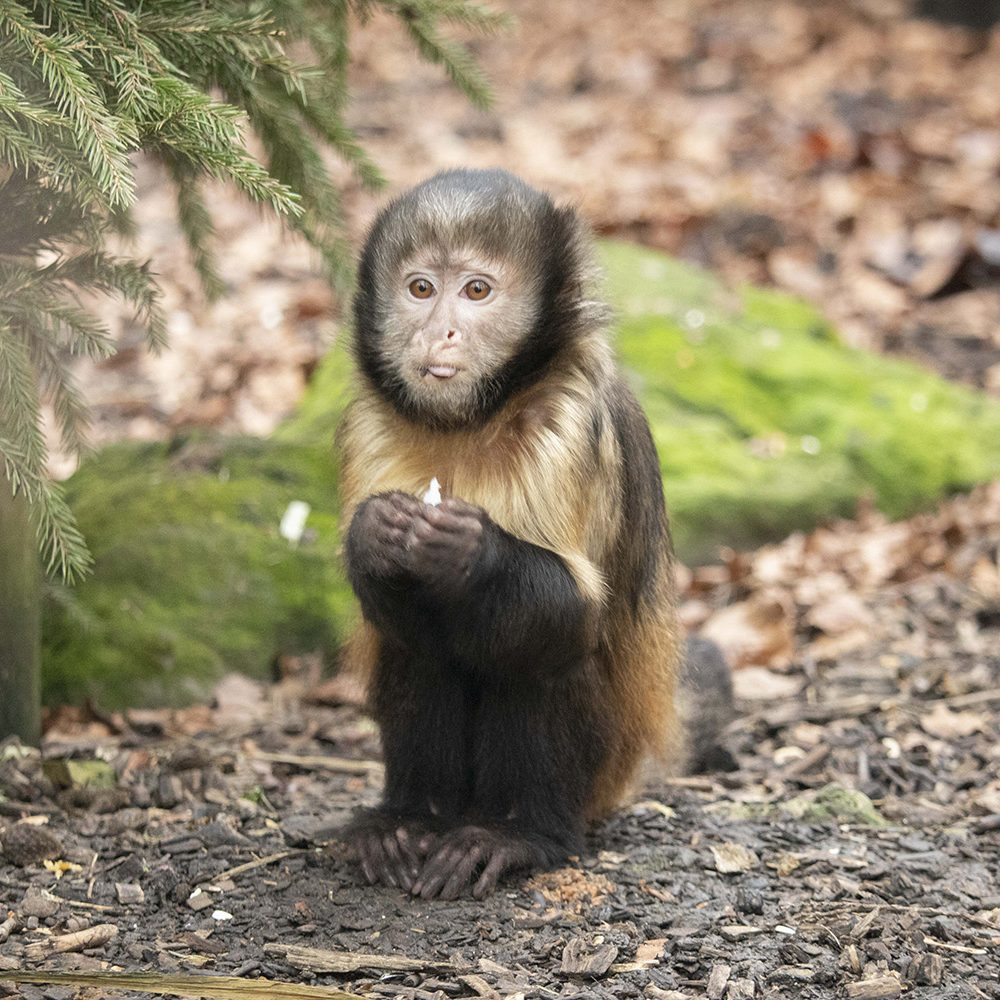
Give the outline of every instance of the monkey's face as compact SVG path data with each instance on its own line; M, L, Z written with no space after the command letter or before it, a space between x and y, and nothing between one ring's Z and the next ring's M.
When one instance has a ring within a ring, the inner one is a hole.
M436 428L449 430L480 426L499 413L512 396L543 379L551 363L605 321L604 309L585 294L592 279L587 235L572 209L557 208L548 196L501 170L456 170L439 174L389 203L375 220L362 253L355 299L355 353L368 385L408 419Z
M499 372L513 357L532 329L537 313L537 290L522 270L506 259L488 257L473 249L424 248L401 262L392 289L388 289L383 342L384 362L393 369L411 407L440 425L459 426L482 412L482 404Z

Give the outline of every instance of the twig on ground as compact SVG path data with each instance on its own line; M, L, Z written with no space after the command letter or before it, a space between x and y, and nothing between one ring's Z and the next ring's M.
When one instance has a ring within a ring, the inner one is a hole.
M209 1000L364 1000L357 994L349 993L334 987L297 984L265 979L243 979L231 976L185 975L150 973L110 973L5 971L1 974L5 980L21 983L85 986L92 986L116 990L140 991L157 995L171 995Z
M282 958L295 967L317 973L351 973L363 970L396 971L420 971L432 968L436 969L457 970L457 966L451 962L433 959L415 959L385 955L333 951L279 943L270 943L263 946L266 954Z

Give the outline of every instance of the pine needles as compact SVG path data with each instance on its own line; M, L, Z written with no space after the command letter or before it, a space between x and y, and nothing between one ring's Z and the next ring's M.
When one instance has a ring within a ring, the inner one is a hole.
M324 163L324 149L333 149L366 185L381 184L380 173L344 121L350 18L367 19L378 8L399 20L424 58L438 64L474 103L488 104L488 87L467 50L442 33L449 23L489 33L506 27L507 17L465 0L163 0L0 0L0 472L32 502L47 571L70 581L87 570L90 557L59 490L45 476L47 453L41 422L41 399L50 399L64 444L77 453L86 446L87 409L72 378L69 361L75 353L103 359L116 350L112 335L76 301L80 291L93 290L119 296L134 307L152 348L165 342L156 284L145 265L106 252L107 236L126 228L136 193L131 154L143 149L162 159L176 188L178 218L208 295L223 291L212 261L212 220L200 188L205 178L222 180L282 217L317 248L333 281L342 281L347 272L339 193ZM254 132L266 154L264 164L246 151L245 133Z

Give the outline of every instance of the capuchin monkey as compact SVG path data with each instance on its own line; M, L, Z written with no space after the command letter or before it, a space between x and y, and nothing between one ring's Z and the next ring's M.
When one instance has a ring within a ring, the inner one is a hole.
M371 708L381 730L386 772L382 804L359 813L344 833L368 881L398 887L422 898L484 897L510 870L552 866L581 850L586 821L607 814L627 792L640 760L649 754L676 760L684 749L674 705L679 653L671 547L659 466L647 421L613 361L606 335L608 310L596 297L591 239L577 214L503 170L458 170L441 173L390 203L375 220L362 254L355 305L355 345L360 387L338 430L347 570L364 616L348 647L348 662L367 673ZM437 506L421 501L432 477L440 481L443 498Z

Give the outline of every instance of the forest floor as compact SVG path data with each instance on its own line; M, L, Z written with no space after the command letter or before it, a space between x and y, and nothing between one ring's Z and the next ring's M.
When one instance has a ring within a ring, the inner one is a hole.
M83 977L118 969L175 976L245 976L227 995L169 980L171 994L288 997L356 995L399 997L853 997L1000 998L1000 487L994 484L906 523L889 524L873 513L682 574L684 621L720 641L735 664L739 714L729 738L740 768L724 775L652 779L635 802L593 831L579 865L509 884L487 902L419 903L394 890L367 888L329 832L356 806L377 799L381 776L375 731L345 684L318 681L311 662L287 661L270 689L230 677L211 706L109 715L96 706L51 712L42 754L0 746L0 983L16 969L71 970L77 985L0 986L3 991L49 1000L108 995ZM906 354L992 392L1000 391L1000 192L1000 39L904 18L902 3L722 2L593 4L511 0L521 27L475 46L499 94L495 112L475 112L377 19L358 33L352 119L396 188L445 166L502 164L577 202L602 233L636 239L710 264L731 279L772 282L818 302L852 344ZM138 244L163 277L173 348L154 358L121 314L122 353L99 368L80 366L80 383L96 405L95 441L164 437L194 426L266 434L290 411L335 330L336 301L304 248L230 196L213 197L228 295L206 305L182 250L164 178L143 165ZM377 201L345 176L348 223L357 236ZM290 985L255 994L263 978Z

